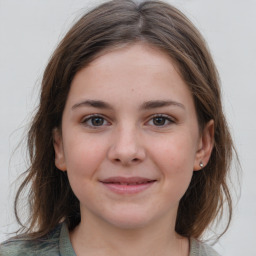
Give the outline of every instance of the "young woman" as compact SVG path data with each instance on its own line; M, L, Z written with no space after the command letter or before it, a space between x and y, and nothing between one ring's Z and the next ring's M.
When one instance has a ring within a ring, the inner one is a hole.
M95 255L99 256L132 255L174 255L178 256L199 255L218 255L214 250L200 241L204 232L223 213L224 201L228 203L228 226L231 218L232 204L226 180L232 156L233 145L223 113L217 71L204 41L199 33L186 17L172 6L160 1L147 1L137 4L130 0L113 0L103 4L83 16L68 32L55 51L44 73L39 106L28 134L28 142L31 164L16 197L16 206L21 192L29 186L30 219L25 225L21 223L16 207L16 215L21 226L20 235L3 243L0 248L0 255Z

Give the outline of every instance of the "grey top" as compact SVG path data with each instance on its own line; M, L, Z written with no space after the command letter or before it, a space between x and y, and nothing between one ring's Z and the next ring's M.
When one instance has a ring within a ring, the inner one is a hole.
M0 256L41 256L45 255L50 256L76 256L70 241L68 229L64 222L58 226L46 236L40 239L34 240L28 240L20 238L10 239L0 245ZM219 256L219 254L206 244L200 242L195 239L190 239L190 252L189 256Z

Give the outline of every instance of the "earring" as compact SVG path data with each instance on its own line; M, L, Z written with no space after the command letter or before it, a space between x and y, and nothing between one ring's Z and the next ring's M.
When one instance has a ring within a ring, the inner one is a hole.
M204 166L204 165L202 161L200 161L199 165L202 169Z

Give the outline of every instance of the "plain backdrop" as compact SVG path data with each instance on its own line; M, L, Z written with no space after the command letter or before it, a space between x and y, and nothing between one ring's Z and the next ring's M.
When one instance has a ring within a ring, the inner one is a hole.
M16 226L13 213L13 199L16 186L14 182L18 175L24 171L26 166L25 159L26 154L22 139L27 128L27 124L37 104L40 82L46 63L57 44L73 22L87 10L91 8L102 1L88 0L0 0L0 123L0 164L1 168L0 183L0 242L8 238L8 232L14 231ZM234 217L229 230L215 246L217 251L226 256L256 256L256 234L256 188L255 184L256 176L255 162L256 156L255 144L256 140L256 86L255 82L256 66L256 0L189 0L173 1L169 1L185 13L199 29L207 41L219 71L222 83L224 108L238 152L242 166L241 197L234 211ZM22 147L14 151L20 141Z

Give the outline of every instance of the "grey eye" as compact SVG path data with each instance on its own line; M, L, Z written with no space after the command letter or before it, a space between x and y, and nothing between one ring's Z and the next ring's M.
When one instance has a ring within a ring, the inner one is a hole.
M167 118L163 117L154 117L153 120L153 124L157 126L162 126L166 124Z
M91 119L91 124L94 126L100 126L104 124L104 118L100 117L93 117L89 118Z

